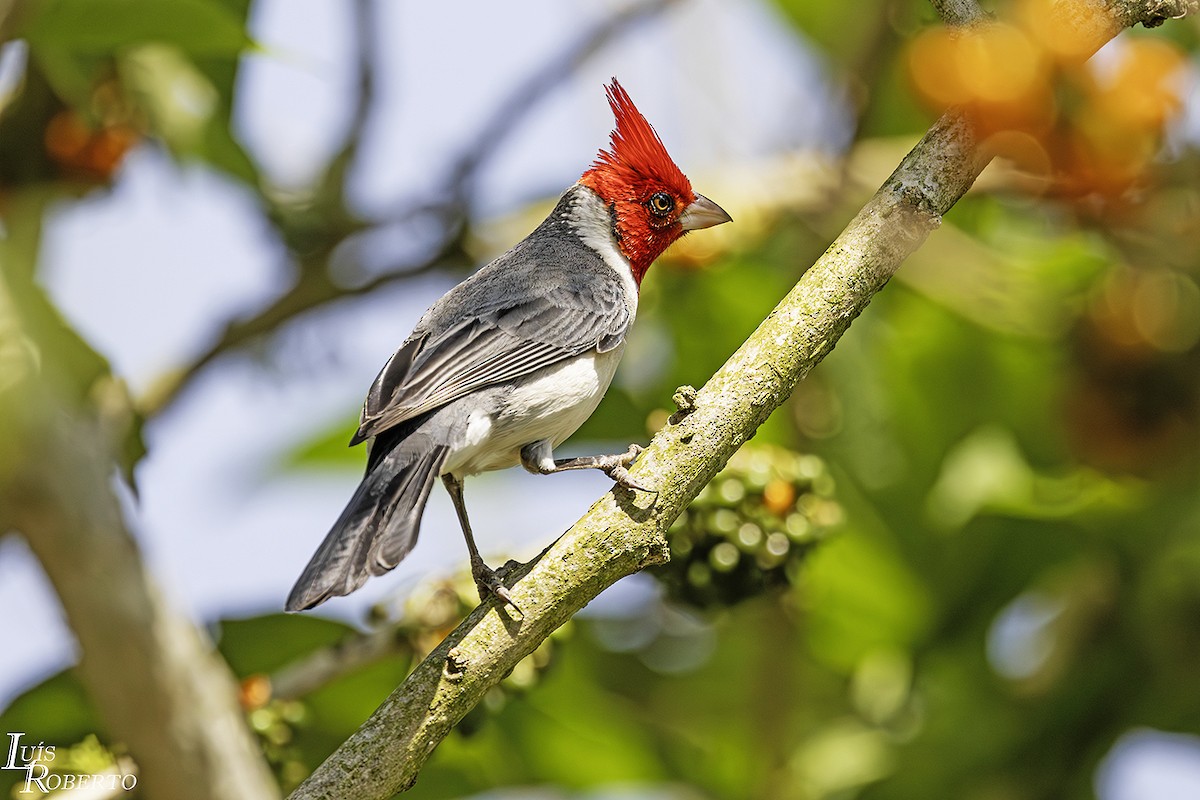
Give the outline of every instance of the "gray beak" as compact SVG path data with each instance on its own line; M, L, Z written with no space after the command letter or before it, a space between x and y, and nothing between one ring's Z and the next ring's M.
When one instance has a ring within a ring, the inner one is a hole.
M695 199L681 214L679 221L684 231L698 230L711 227L731 221L731 217L718 205L704 196L697 194Z

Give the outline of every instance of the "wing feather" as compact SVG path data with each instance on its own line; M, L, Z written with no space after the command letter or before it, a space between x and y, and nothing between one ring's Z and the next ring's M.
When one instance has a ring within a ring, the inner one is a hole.
M591 350L608 351L622 342L633 316L619 275L597 259L594 268L585 272L586 281L563 279L570 274L554 269L546 278L512 286L497 276L499 260L464 282L430 309L414 332L387 363L372 386L363 409L360 426L352 445L479 389L513 380Z

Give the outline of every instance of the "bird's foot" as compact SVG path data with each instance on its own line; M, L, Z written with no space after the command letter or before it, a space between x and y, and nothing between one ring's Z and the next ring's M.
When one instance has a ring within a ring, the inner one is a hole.
M481 601L485 601L490 593L500 600L502 605L509 605L523 617L523 612L513 599L507 588L503 583L500 575L497 571L490 568L481 560L472 564L472 575L479 593Z
M624 488L658 494L655 490L642 486L634 481L629 474L627 467L633 463L645 449L637 444L631 444L625 453L608 455L600 455L558 460L554 461L552 467L543 465L533 459L534 454L527 448L522 451L522 457L529 470L545 474L566 470L587 469L597 469L602 471L618 484Z
M635 461L645 448L635 443L630 445L629 449L624 453L600 457L600 463L596 465L619 485L627 489L643 491L657 494L656 491L643 486L634 481L626 468Z

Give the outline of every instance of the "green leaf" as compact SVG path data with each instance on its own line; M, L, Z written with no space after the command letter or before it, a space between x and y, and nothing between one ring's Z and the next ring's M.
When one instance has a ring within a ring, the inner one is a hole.
M300 444L290 453L284 457L282 465L283 469L308 468L347 467L352 466L361 469L365 458L364 449L358 447L352 448L347 445L358 424L357 412L352 421L347 419L319 432L312 438Z
M252 44L241 22L226 4L203 0L52 0L41 5L20 33L36 51L44 47L59 48L79 53L109 53L137 43L156 42L174 45L191 54L235 56Z
M806 596L811 608L810 635L813 652L832 666L852 670L867 653L881 649L908 650L928 631L932 622L933 604L925 586L893 550L857 531L847 530L844 535L831 539L810 556L806 573Z
M6 239L0 239L0 291L16 313L8 324L19 330L39 351L40 377L70 404L85 405L91 401L91 393L97 382L111 374L108 363L71 325L38 282L35 276L41 232L41 218L55 197L53 193L30 192L12 199L5 220L13 233Z
M68 669L49 678L16 697L0 716L0 734L3 738L5 759L10 742L7 733L24 733L20 743L25 746L36 746L40 743L62 747L79 741L89 734L96 732L99 722L73 669ZM24 783L25 773L19 770L0 770L0 798L38 796L19 792Z
M231 131L229 119L227 113L222 113L205 128L202 141L197 145L196 154L210 165L219 169L253 187L259 183L258 170L242 146L234 137Z
M260 672L270 672L314 650L331 645L354 632L351 627L339 622L312 616L273 614L264 616L233 620L222 620L219 624L219 649L236 675L241 677Z
M16 697L0 716L0 732L26 732L33 742L64 743L74 742L95 731L99 722L74 669L67 669L49 678Z
M34 54L37 70L30 70L40 73L41 77L49 86L59 100L84 110L88 109L88 101L103 59L91 54L80 54L61 47L45 46L37 49Z

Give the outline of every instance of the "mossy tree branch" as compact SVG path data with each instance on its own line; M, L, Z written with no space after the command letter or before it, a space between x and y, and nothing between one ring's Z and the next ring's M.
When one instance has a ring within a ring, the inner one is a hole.
M348 797L380 800L412 785L429 754L481 697L559 626L615 581L669 557L665 532L669 525L814 366L821 361L908 255L916 250L989 162L967 114L950 110L938 120L837 239L745 343L654 439L633 470L636 481L658 489L658 497L615 489L596 502L578 522L535 560L512 571L513 595L525 616L511 616L491 602L478 607L291 796L292 800ZM1098 48L1124 28L1140 22L1150 27L1197 10L1200 0L1055 0L1047 5L1047 25L1069 28ZM979 17L964 2L939 2L949 21L975 23Z
M930 0L931 4L945 23L949 25L960 26L966 26L985 21L987 17L986 13L981 8L976 0Z

